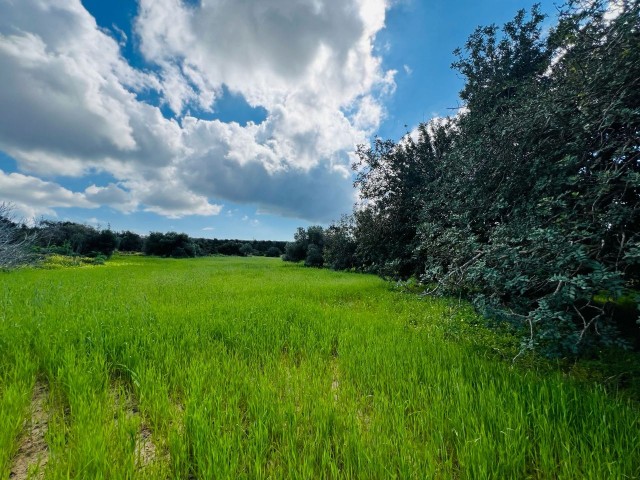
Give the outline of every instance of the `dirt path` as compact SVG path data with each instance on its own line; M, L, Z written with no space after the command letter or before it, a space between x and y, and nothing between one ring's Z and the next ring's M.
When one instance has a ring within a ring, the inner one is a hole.
M27 479L31 473L31 478L38 479L43 477L45 468L49 458L49 452L45 437L48 428L49 418L49 414L47 408L47 400L49 396L49 389L47 384L43 382L37 382L34 388L31 404L31 417L25 424L18 451L15 457L9 478L13 480L20 480Z

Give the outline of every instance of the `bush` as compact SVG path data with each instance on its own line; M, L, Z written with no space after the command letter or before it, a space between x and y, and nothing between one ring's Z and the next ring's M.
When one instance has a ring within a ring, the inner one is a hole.
M240 245L236 242L228 241L230 242L226 242L219 246L217 250L219 254L232 256L231 255L237 256L241 255L240 250Z
M281 250L279 248L275 247L270 247L266 252L265 256L270 257L280 257L282 254Z
M305 246L301 243L297 242L288 242L285 246L285 252L283 258L285 261L296 262L303 260L306 256L306 250Z
M252 247L249 243L245 243L241 245L239 249L239 253L243 256L248 256L253 255L254 251Z
M158 232L153 232L145 239L144 246L144 253L148 255L153 255L178 258L195 257L197 254L197 249L187 234L183 233L170 232L165 234Z
M129 231L124 231L118 235L118 250L122 252L141 252L143 249L144 240L141 236L133 232Z
M356 260L355 256L357 245L353 232L353 218L344 216L337 224L332 225L324 231L324 244L323 255L325 264L335 270L347 270L354 267Z
M94 255L92 263L96 265L102 265L106 262L107 258L106 256L102 254L99 254L95 256Z
M305 266L310 267L315 267L319 268L323 266L324 261L320 247L314 244L309 244L307 251L307 255L305 261Z
M285 253L282 258L286 261L296 262L304 260L308 257L308 250L312 244L316 247L321 257L322 257L324 242L324 231L322 227L317 225L308 227L305 231L304 227L299 227L294 235L294 242L288 242L285 246Z

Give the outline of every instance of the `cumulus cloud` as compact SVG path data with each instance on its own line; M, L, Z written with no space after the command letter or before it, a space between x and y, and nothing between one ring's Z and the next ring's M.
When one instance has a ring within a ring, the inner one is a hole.
M0 169L0 192L2 192L2 200L15 205L17 211L26 218L32 218L45 214L51 215L56 213L51 208L60 207L72 207L93 208L97 206L86 198L82 193L73 192L54 183L44 181L38 178L17 173L6 173Z
M137 203L130 193L124 190L115 184L111 183L105 187L101 187L94 185L89 186L84 192L84 195L87 200L99 205L108 205L128 214L137 208Z
M143 210L170 217L220 214L224 200L250 204L268 212L320 221L338 217L354 200L348 169L349 153L378 127L384 113L382 99L393 91L395 71L384 72L372 46L377 32L384 27L385 0L300 1L280 0L211 0L194 4L176 0L140 0L135 29L142 54L153 69L143 71L132 67L122 55L119 42L127 42L124 31L116 39L100 28L78 0L22 0L18 2L0 0L0 141L0 149L15 158L27 178L89 175L93 172L106 172L116 179L110 185L93 185L83 192L68 192L79 206L109 205L124 212ZM268 115L260 124L205 120L190 112L216 112L217 101L226 89L256 107L263 107ZM23 203L46 210L63 205L46 196L32 196ZM155 96L174 113L167 119L159 108L142 99ZM55 183L43 181L32 188L50 188Z

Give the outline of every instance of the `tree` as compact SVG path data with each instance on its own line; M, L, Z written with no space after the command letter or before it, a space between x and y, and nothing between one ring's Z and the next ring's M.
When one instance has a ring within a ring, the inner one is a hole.
M241 256L240 249L240 244L236 242L231 241L227 241L222 244L218 247L218 253L225 255L230 255Z
M310 267L314 267L321 268L324 262L322 253L319 246L315 244L310 244L307 250L307 254L305 260L305 266Z
M324 231L323 227L318 225L316 225L307 227L306 236L309 245L313 244L317 246L320 251L322 251L324 244Z
M107 257L111 256L115 250L117 245L117 235L109 229L105 229L100 231L94 230L90 232L84 243L83 249L79 253L85 254L90 256L103 255Z
M144 241L142 237L136 233L129 231L125 231L118 234L118 250L125 252L142 252L143 246Z
M145 240L143 249L145 254L176 258L193 257L197 256L197 250L191 238L186 233L169 232L165 234L158 232L151 232Z
M306 256L306 250L307 248L304 243L295 241L293 242L287 242L285 246L285 252L283 258L285 261L296 262L303 260Z
M640 119L629 113L639 109L640 54L638 1L626 3L617 19L607 19L605 1L571 3L547 39L541 37L542 16L534 8L528 20L522 11L499 32L495 27L479 29L472 36L454 66L468 78L461 95L469 111L457 118L454 147L444 158L442 191L447 191L448 219L440 217L443 197L434 188L424 207L420 251L426 261L423 282L435 282L443 292L467 292L483 312L526 328L525 346L540 348L551 354L586 351L601 345L623 345L622 330L629 330L615 313L620 300L637 294L638 262L634 247L638 241L640 205Z
M13 210L12 206L6 203L0 203L0 269L10 269L15 268L33 263L36 259L33 250L37 233L23 225L19 225L13 221Z
M361 145L357 151L359 160L351 167L358 172L354 186L358 188L362 203L354 214L356 224L354 231L357 245L356 256L363 269L393 278L407 278L420 272L421 264L416 254L419 243L417 231L425 201L430 195L429 190L437 180L440 170L436 167L451 145L451 121L444 120L419 127L419 140L415 142L408 134L398 143L377 139L371 149Z
M251 244L247 243L245 243L240 246L239 251L242 256L249 256L253 254L254 252L253 248L252 248Z
M306 229L299 227L294 235L294 242L287 242L285 246L285 253L282 260L296 262L307 259L308 254L308 250L311 245L315 246L314 255L315 257L315 249L322 257L322 253L324 245L324 231L320 225L310 226Z
M278 247L272 246L273 247L269 247L265 254L265 256L270 257L280 257L282 254L282 252Z
M354 227L354 217L344 216L339 221L329 226L324 232L324 251L323 249L324 264L335 270L343 270L350 269L356 266L356 260L355 256L357 245L353 231Z

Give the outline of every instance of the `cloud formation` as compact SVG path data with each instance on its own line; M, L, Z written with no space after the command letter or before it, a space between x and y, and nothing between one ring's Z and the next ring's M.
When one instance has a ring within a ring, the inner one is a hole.
M58 192L58 196L17 197L16 189L0 188L0 196L40 211L70 205L88 208L104 204L125 212L144 210L170 217L219 214L224 200L255 205L259 210L316 221L331 220L350 207L353 197L348 167L350 152L377 128L383 116L382 98L394 90L393 71L385 72L373 51L374 36L384 26L385 0L211 0L194 4L176 0L140 0L134 29L142 55L152 68L144 71L133 67L120 51L127 34L118 33L118 41L100 28L78 0L0 0L0 144L0 149L15 158L23 174L3 174L2 181L23 182L31 178L30 188ZM224 90L243 96L252 107L263 107L267 113L265 121L244 125L210 119ZM116 178L113 184L89 187L85 192L71 192L52 181L59 176L85 176L102 171ZM167 106L174 114L165 117L159 106ZM55 203L67 194L69 203Z
M70 207L93 208L97 206L82 193L73 192L54 183L44 181L38 178L17 173L6 173L0 169L0 190L4 199L10 200L18 213L26 218L32 218L44 214L54 214L53 207Z

